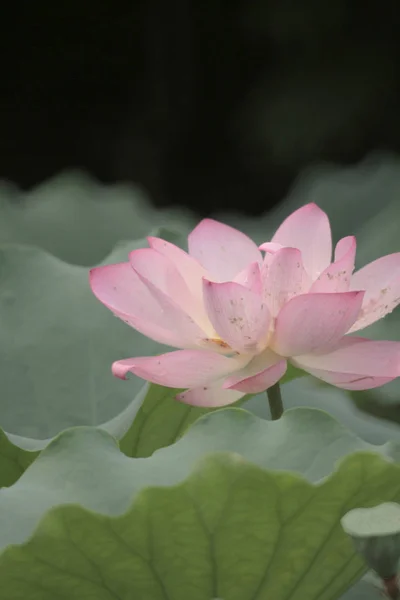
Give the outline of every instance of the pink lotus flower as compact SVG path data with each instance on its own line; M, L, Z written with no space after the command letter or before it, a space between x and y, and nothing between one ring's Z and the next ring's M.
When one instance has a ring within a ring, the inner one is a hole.
M349 335L371 324L393 310L400 302L400 253L384 256L354 273L356 241L352 236L341 239L336 246L333 263L330 224L327 216L316 204L308 204L291 214L278 229L271 241L259 247L244 234L224 224L208 219L202 221L188 236L188 253L159 238L148 238L150 248L135 250L130 254L129 262L95 268L90 273L91 286L95 296L117 316L143 334L159 342L182 349L157 356L130 358L113 363L113 374L124 379L128 371L155 384L188 389L177 397L188 404L212 407L233 403L247 393L260 393L275 384L285 373L288 361L318 378L343 389L362 390L380 386L400 376L400 342L374 341Z

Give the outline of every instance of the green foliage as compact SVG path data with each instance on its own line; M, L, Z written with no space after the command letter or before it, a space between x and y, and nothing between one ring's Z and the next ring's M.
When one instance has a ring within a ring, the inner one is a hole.
M64 263L39 249L12 245L0 247L0 379L2 383L2 425L8 431L30 438L49 438L66 427L82 424L100 425L124 410L143 384L137 377L128 384L112 377L111 365L114 360L128 356L152 354L162 351L160 345L144 337L117 319L95 299L89 287L87 268ZM144 239L118 247L107 258L107 262L126 260L129 249L146 245Z
M157 449L170 445L182 436L189 427L193 423L200 417L217 409L209 409L189 406L175 400L175 396L181 390L150 384L147 388L147 393L131 426L120 442L120 449L127 455L131 457L148 457Z
M12 443L4 432L0 428L0 488L12 485L22 474L38 455L38 452L25 450Z
M3 598L42 600L93 598L107 600L139 598L145 600L207 600L218 597L227 600L259 599L332 600L339 597L362 574L364 567L340 525L340 519L350 508L399 499L400 466L391 460L400 456L400 449L392 446L374 447L362 442L321 411L306 409L291 410L278 422L265 422L240 409L225 409L203 417L176 443L144 459L131 459L120 453L114 440L105 431L79 427L57 436L14 485L0 495L0 541L4 551L0 559L0 574Z
M138 240L148 234L150 230L160 226L173 230L186 231L192 221L188 213L172 209L156 210L150 204L145 193L139 188L130 184L103 185L83 173L77 171L60 174L44 182L28 192L21 192L7 184L0 182L0 244L13 243L36 246L69 263L90 266L101 262L121 240Z

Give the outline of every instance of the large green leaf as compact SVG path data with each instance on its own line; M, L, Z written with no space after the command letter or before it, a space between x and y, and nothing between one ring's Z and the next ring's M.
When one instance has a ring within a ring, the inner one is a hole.
M7 432L30 438L48 439L66 427L77 425L98 425L112 419L124 410L143 385L143 381L137 378L127 384L113 377L110 369L113 361L127 356L153 354L163 351L161 346L133 330L117 319L94 298L88 283L88 268L65 263L38 249L12 245L0 247L0 378L2 389L0 408L0 423ZM125 260L129 249L146 245L144 239L133 243L120 244L106 262Z
M175 396L180 390L172 388L167 388L154 384L146 385L144 398L135 416L129 429L120 441L120 449L127 455L131 457L147 457L160 448L170 445L180 438L195 421L202 416L219 409L212 409L190 406L175 400ZM244 404L248 398L248 395L235 404L236 406Z
M29 191L24 192L0 182L0 243L17 243L37 246L70 263L90 266L103 260L120 240L141 238L156 226L162 225L187 231L193 219L188 211L167 209L163 210L154 209L143 190L131 184L103 185L81 172L68 172L59 174Z
M0 559L1 590L4 598L39 600L95 598L99 600L166 600L209 600L216 597L225 600L335 600L360 577L365 567L340 525L340 518L351 508L400 499L400 446L392 444L376 447L357 439L324 412L308 409L289 410L279 422L265 422L240 409L225 409L200 418L177 443L154 453L149 459L131 459L120 453L113 439L104 431L88 428L71 429L57 437L14 485L0 494L0 544L5 549Z
M16 482L29 465L37 458L39 454L51 441L51 439L39 440L24 437L3 432L0 428L0 488L9 486ZM137 413L140 413L143 402L152 394L152 386L145 384L134 399L123 411L107 422L98 426L100 429L105 431L117 439L121 439L124 444L129 441L131 436L130 432L134 424ZM153 438L154 449L161 447L167 443L164 443L164 430L159 432L160 442L157 441L157 435ZM131 447L128 442L127 449Z
M133 457L143 457L150 456L154 451L171 444L181 437L191 424L200 417L217 409L210 409L190 406L177 401L175 397L179 390L146 383L134 399L124 410L111 420L97 426L119 440L120 448L126 455ZM37 440L4 433L0 430L0 488L13 484L46 446L50 443L51 439ZM242 405L248 398L247 396L235 404Z

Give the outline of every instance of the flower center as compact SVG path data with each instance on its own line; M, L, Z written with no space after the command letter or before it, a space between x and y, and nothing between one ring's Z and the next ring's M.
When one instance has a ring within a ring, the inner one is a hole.
M214 337L212 338L205 338L202 340L206 347L215 351L219 351L227 357L231 358L240 354L240 353L232 349L230 345L219 337Z
M224 349L231 349L231 348L228 343L223 340L220 338L209 338L204 341L206 341L215 344Z

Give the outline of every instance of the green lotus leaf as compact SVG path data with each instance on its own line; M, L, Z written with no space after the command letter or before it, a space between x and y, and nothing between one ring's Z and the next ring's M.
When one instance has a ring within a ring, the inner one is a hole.
M178 442L145 458L129 458L119 451L116 441L104 431L85 427L70 430L55 438L13 486L3 490L0 496L0 576L3 598L39 600L95 598L101 600L129 599L152 600L209 600L216 597L225 600L334 600L343 596L366 570L339 521L352 508L373 506L381 502L400 501L400 446L392 443L377 447L360 440L321 410L291 409L277 422L264 421L240 409L230 408L214 412L199 419Z

